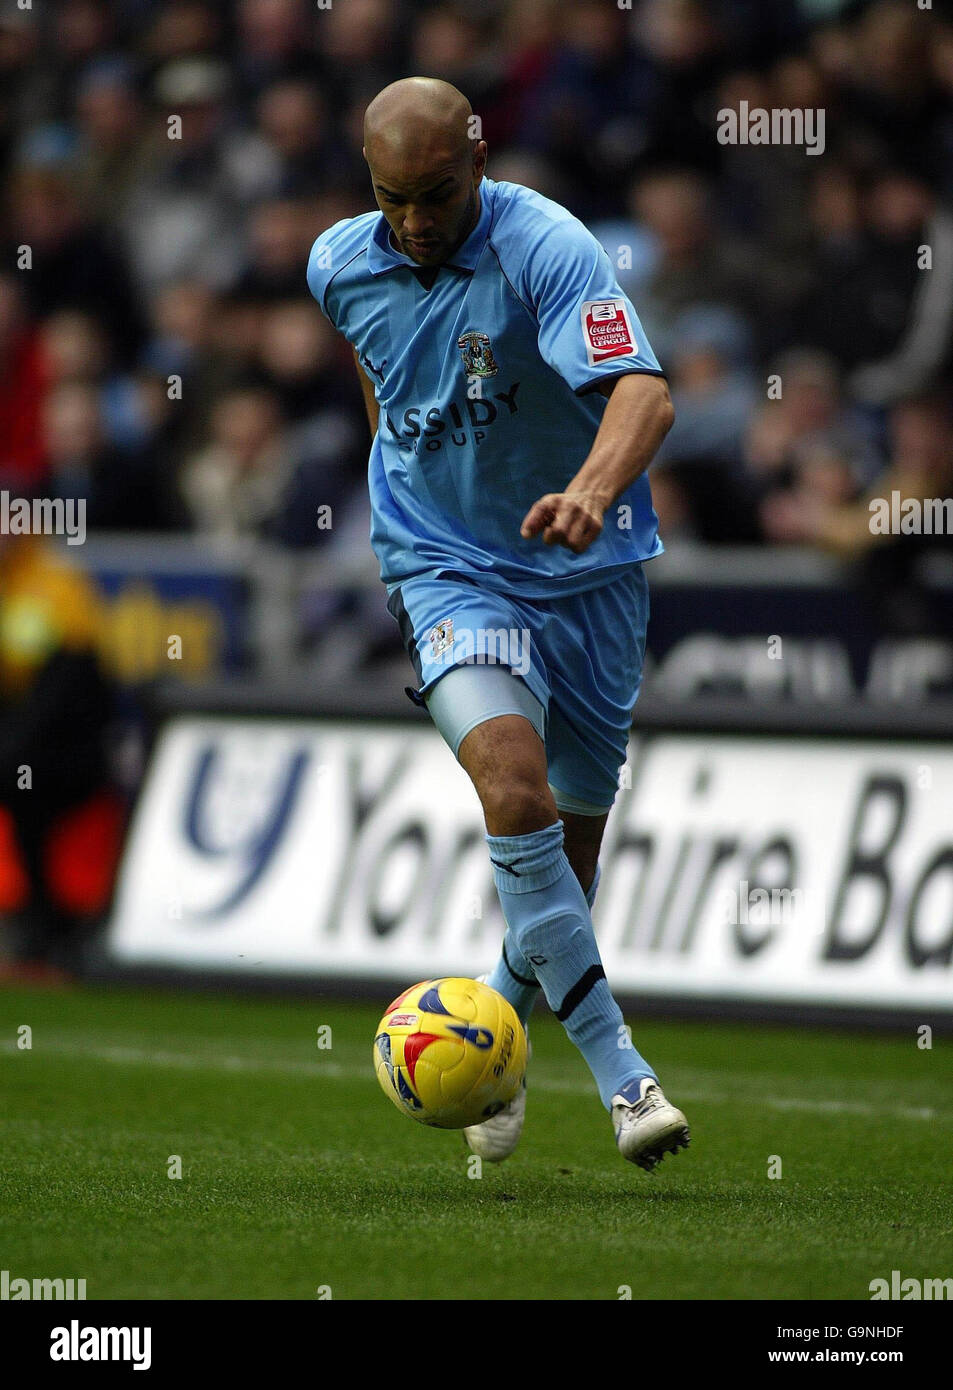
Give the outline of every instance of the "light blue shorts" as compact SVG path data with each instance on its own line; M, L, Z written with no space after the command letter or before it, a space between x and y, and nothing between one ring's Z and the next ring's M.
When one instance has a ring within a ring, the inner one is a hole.
M617 792L619 768L625 763L633 710L641 685L649 605L647 581L640 563L597 588L550 599L519 599L485 589L478 581L456 573L417 576L390 590L387 606L397 621L420 686L406 691L414 702L425 705L455 756L465 735L478 724L507 713L523 714L533 724L546 746L550 782L558 809L596 815L610 810ZM440 692L438 684L453 671L455 676Z

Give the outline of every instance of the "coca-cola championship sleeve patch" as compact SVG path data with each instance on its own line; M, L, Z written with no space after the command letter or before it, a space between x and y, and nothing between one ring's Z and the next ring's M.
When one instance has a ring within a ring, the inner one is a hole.
M588 300L581 305L580 313L584 343L588 364L592 366L637 352L638 348L629 313L624 298Z
M522 260L517 277L527 303L531 304L539 324L538 343L541 356L578 395L595 389L602 380L630 372L662 373L632 303L618 282L612 262L601 244L577 219L564 212L559 216L552 215L536 235L522 240Z

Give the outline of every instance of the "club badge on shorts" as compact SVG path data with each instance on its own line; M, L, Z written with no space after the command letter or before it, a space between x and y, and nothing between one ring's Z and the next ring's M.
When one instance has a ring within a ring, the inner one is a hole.
M634 333L625 302L621 299L587 301L581 305L581 317L583 334L589 366L593 366L610 359L635 353L637 349Z
M429 635L432 652L432 658L435 659L452 647L454 639L453 626L453 618L447 618L434 626Z
M458 337L457 344L462 356L464 367L467 375L488 378L496 375L499 369L493 354L490 337L484 332L469 331Z

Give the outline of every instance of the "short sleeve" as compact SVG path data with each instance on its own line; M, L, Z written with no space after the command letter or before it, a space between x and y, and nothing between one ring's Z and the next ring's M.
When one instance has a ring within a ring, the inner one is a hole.
M318 236L311 249L307 271L307 282L310 292L328 319L337 327L327 303L327 292L330 282L337 270L341 268L335 257L335 234L341 224L339 223L327 229Z
M620 287L606 251L578 220L570 216L554 223L536 243L525 264L523 285L539 323L538 344L543 359L580 395L596 388L604 381L628 373L663 374L633 306Z

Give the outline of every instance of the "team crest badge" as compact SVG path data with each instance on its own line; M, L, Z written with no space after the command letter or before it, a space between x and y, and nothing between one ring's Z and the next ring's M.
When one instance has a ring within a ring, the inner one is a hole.
M458 337L458 343L467 375L488 378L496 375L499 369L493 354L489 336L484 332L470 331Z
M432 658L435 659L452 647L454 639L453 626L453 618L448 618L435 625L429 635L432 651Z

